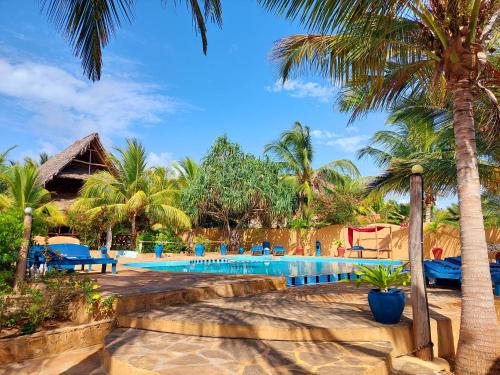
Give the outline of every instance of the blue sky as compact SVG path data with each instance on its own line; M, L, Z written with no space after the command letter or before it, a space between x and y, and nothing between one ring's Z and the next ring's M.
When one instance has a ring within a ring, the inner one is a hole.
M125 23L104 52L104 76L100 82L92 83L83 76L80 65L66 42L38 9L38 1L22 1L23 6L7 0L0 1L0 150L18 144L10 156L15 159L36 155L43 151L52 154L61 150L79 137L98 131L107 147L123 145L125 137L138 137L148 149L151 164L167 164L186 155L200 160L218 135L226 134L249 152L261 154L265 144L275 139L296 120L310 126L313 131L316 154L314 164L318 167L331 160L345 158L355 159L355 153L375 131L384 128L386 113L374 113L347 128L348 115L339 113L334 104L335 88L319 77L305 76L290 81L284 86L278 82L277 64L268 58L273 42L283 36L304 31L301 27L267 12L253 0L224 1L223 28L210 27L208 55L203 55L199 38L193 31L190 15L184 6L162 6L160 0L137 2L133 23ZM378 170L369 159L356 161L364 175L374 175Z

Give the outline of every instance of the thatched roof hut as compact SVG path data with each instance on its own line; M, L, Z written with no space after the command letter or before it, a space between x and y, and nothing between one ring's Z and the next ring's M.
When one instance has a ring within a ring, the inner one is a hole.
M114 166L110 161L97 133L93 133L77 141L63 151L49 158L45 163L40 166L40 179L45 188L51 192L55 201L64 209L67 209L73 200L77 197L78 193L86 179L95 172L104 170L114 172Z

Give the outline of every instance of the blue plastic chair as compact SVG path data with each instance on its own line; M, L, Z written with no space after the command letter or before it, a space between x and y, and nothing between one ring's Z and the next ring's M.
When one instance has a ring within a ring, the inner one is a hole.
M250 249L251 256L252 255L263 255L263 247L259 245L253 245Z
M238 254L244 254L245 250L243 247L240 247L238 251Z
M267 241L265 241L262 243L263 251L263 255L270 255L271 251L271 243Z
M316 256L321 256L321 245L320 241L316 241Z
M273 253L275 256L280 255L284 256L286 251L284 246L276 245L275 245L273 249Z

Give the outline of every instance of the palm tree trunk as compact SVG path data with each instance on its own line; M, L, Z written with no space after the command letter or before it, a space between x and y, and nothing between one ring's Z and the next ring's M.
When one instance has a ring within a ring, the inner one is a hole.
M113 228L113 224L109 224L107 229L106 236L106 248L109 252L111 249L112 244Z
M461 79L451 86L453 97L454 127L457 156L457 172L458 196L460 211L460 224L462 267L462 293L461 322L457 358L457 374L487 374L500 373L500 331L496 316L483 219L480 196L480 188L473 113L473 97L471 89L471 82L467 79Z
M431 222L432 207L433 203L433 199L430 193L426 192L425 195L425 223L427 223Z
M136 219L137 215L135 214L136 213L132 214L130 219L131 221L131 245L130 243L131 249L135 249L137 246L136 242L137 236Z

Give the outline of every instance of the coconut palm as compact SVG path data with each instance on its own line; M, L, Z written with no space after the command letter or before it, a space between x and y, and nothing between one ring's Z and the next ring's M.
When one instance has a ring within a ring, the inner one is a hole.
M177 186L181 189L187 186L194 178L198 172L199 166L194 159L189 157L185 157L179 161L174 162L172 165L173 170L175 171L178 176L176 180Z
M280 61L281 75L284 80L294 71L303 71L305 67L318 72L338 83L366 88L365 100L358 102L355 111L359 113L374 109L389 108L399 97L431 92L436 96L449 97L452 103L456 150L458 193L461 216L462 274L462 319L457 356L457 373L462 374L474 374L500 371L500 361L496 361L500 353L500 330L497 323L493 299L480 197L480 186L475 136L474 107L483 109L491 119L486 129L495 135L499 128L499 107L492 89L498 76L498 59L486 55L499 36L496 31L498 7L494 0L421 1L391 0L386 1L322 0L260 0L264 5L291 19L297 19L315 34L289 36L279 41L274 51L274 57Z
M183 228L190 228L190 218L182 211L172 205L177 196L177 190L171 188L166 181L164 168L152 169L147 169L145 148L136 140L127 140L127 148L117 148L119 158L113 157L117 171L116 175L105 171L99 172L89 177L82 188L80 197L75 203L72 209L83 211L92 216L99 215L110 215L113 219L110 224L111 228L115 223L128 219L131 225L131 246L135 246L137 235L137 221L139 217L145 217L152 224L170 225Z
M56 204L52 201L50 192L45 189L39 181L39 173L37 167L28 162L24 164L15 164L5 170L1 177L2 182L6 185L6 192L0 195L0 210L12 209L22 211L27 207L31 207L35 213L45 218L48 225L65 224L65 216L59 209Z
M335 160L318 169L312 167L314 152L309 126L304 126L299 122L295 122L293 128L282 133L280 139L265 146L264 152L273 155L281 164L284 171L287 175L287 179L295 186L298 192L298 196L299 206L297 212L300 216L304 217L305 213L313 198L313 193L319 189L320 185L329 184L341 184L345 175L359 177L359 172L356 166L349 160Z
M358 157L371 157L377 165L385 168L384 172L372 179L368 185L368 189L385 193L390 191L400 193L407 193L409 189L409 177L412 165L419 164L424 167L424 186L425 223L431 222L431 212L435 202L437 194L446 195L456 192L456 174L455 151L452 130L448 123L443 126L436 126L433 121L423 118L416 122L415 117L401 121L391 121L387 122L394 130L377 131L371 139L369 144L358 151ZM482 158L478 160L481 180L486 185L495 178L498 168L495 158L491 151L484 148L484 142L478 142L478 149L481 153ZM482 141L479 136L478 141Z
M69 42L73 50L74 55L81 59L84 74L93 81L100 80L102 68L102 50L109 42L123 22L132 20L134 4L134 0L40 0L41 10L46 12L49 19ZM206 54L208 45L207 34L207 22L214 22L220 27L222 23L222 9L220 0L185 0L186 5L191 11L195 31L201 35L203 53ZM184 1L173 1L161 0L164 5L175 5Z

